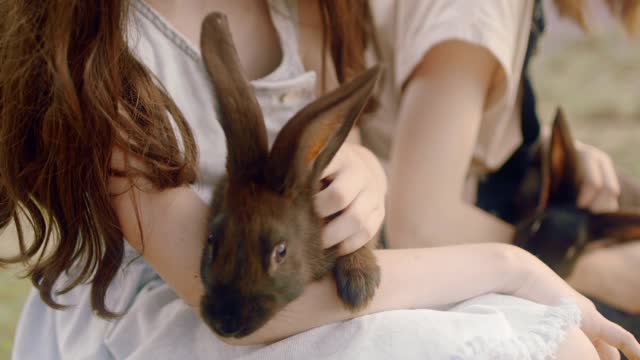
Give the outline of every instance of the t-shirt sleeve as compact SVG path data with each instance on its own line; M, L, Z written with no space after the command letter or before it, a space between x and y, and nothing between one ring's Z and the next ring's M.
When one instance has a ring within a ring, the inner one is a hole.
M493 88L501 91L500 95L514 93L519 83L523 57L527 44L527 36L523 36L523 32L529 33L531 22L532 1L528 0L397 0L394 62L395 86L400 89L426 54L437 44L450 40L460 40L486 48L497 59L503 73L497 79L504 79L504 84L494 84Z

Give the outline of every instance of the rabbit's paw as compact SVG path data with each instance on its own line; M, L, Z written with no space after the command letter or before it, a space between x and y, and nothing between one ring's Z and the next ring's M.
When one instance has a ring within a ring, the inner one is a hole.
M352 311L356 311L367 306L370 301L373 297L380 282L380 270L370 249L366 248L362 248L351 254L340 257L336 260L335 275L338 294L346 307Z

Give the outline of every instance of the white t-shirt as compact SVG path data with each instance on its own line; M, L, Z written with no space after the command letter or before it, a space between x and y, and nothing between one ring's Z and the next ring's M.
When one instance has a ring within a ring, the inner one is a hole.
M401 88L423 57L437 44L450 40L461 40L486 48L498 61L502 70L492 86L490 97L496 99L490 107L486 109L481 123L469 176L498 169L511 155L522 142L519 99L521 75L529 37L534 1L530 0L519 1L507 0L406 0L399 1L371 0L371 6L383 63L387 63L387 73L380 96L381 108L363 123L363 141L384 161L388 159L397 118ZM371 50L368 60L373 63L377 60Z

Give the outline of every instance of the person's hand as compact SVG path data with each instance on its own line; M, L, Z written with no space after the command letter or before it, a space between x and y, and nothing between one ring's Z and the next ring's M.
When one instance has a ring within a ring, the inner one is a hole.
M326 249L337 245L338 255L344 255L353 252L361 247L374 237L380 227L385 215L384 201L387 185L385 173L376 157L367 149L357 144L345 143L336 154L323 173L323 183L329 185L314 196L315 210L328 221L323 231L323 244Z
M618 211L619 206L620 184L611 158L603 151L593 146L576 141L575 145L577 153L578 166L582 175L578 200L578 206L582 208L587 208L597 213Z
M593 302L576 291L539 260L529 253L520 249L516 251L519 255L517 260L524 272L523 278L518 280L519 285L512 295L549 305L558 305L565 299L574 299L581 311L582 319L580 328L592 342L602 359L609 360L619 359L618 348L631 360L640 360L640 345L631 333L607 319L597 311Z
M574 293L582 314L581 328L592 342L598 353L601 359L609 360L620 359L619 350L623 352L630 360L640 360L640 346L632 334L617 324L612 322L599 313L592 301L576 292Z
M633 269L640 263L640 242L631 242L624 244L598 248L587 252L578 259L576 266L568 281L572 286L581 292L595 298L630 314L640 314L640 279Z

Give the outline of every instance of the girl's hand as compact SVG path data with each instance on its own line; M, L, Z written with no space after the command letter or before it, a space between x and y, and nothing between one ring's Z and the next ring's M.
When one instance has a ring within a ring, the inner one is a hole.
M577 302L582 314L581 328L593 343L601 358L607 360L619 359L619 352L615 349L620 349L630 360L640 360L640 345L633 335L618 325L608 320L596 310L595 304L575 290L559 277L549 268L531 254L523 250L518 250L520 255L518 260L521 265L527 262L534 262L533 266L522 266L526 273L520 286L512 294L516 296L549 305L558 305L563 299L572 298Z
M316 210L320 215L326 218L328 222L323 231L323 242L325 249L337 245L338 255L344 255L353 252L361 247L374 237L379 229L384 218L385 212L384 200L387 187L386 176L377 158L367 149L357 144L345 143L340 149L323 173L323 183L329 183L327 187L316 194L314 199Z
M582 180L578 200L578 206L582 208L588 208L595 212L610 212L617 211L619 207L620 184L611 158L603 151L595 147L577 141L575 143L578 156L578 165L582 174Z
M582 313L582 319L581 328L591 341L598 352L601 359L610 360L616 360L620 358L618 349L623 352L630 360L640 360L640 346L632 334L617 324L610 321L598 312L594 304L588 299L575 291L577 301Z

